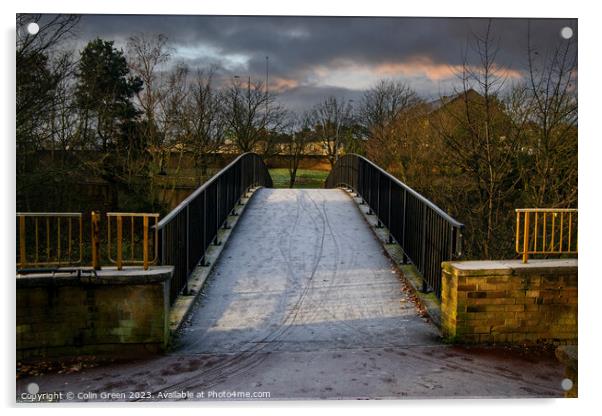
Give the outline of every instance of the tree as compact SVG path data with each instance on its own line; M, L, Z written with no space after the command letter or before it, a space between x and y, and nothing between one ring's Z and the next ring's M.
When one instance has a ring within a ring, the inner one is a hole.
M245 87L236 78L225 92L223 109L229 135L241 152L255 151L262 141L264 145L263 154L269 156L273 142L270 137L270 131L279 131L283 125L286 113L283 108L276 103L275 96L265 92L263 83L249 81Z
M342 99L338 99L333 96L329 96L326 100L315 106L311 112L311 118L315 133L322 143L326 151L328 159L332 167L335 164L346 141L352 137L353 116L351 103Z
M214 68L207 71L198 70L195 77L190 86L190 92L186 100L184 121L185 131L185 143L193 155L195 167L199 170L199 180L202 181L207 176L208 160L209 156L217 152L223 144L226 124L222 111L222 95L213 86Z
M135 94L136 102L142 113L143 119L140 124L140 132L146 145L150 159L149 168L150 194L154 198L156 194L157 183L157 175L164 175L164 160L166 151L164 147L165 135L159 114L162 103L167 94L165 84L165 72L162 67L170 61L170 50L167 44L168 38L161 34L139 34L129 37L127 45L128 64L133 75L138 77L142 80L144 87Z
M526 142L522 150L523 155L521 167L526 206L541 207L575 207L577 203L577 146L577 126L578 112L576 82L577 52L576 45L571 39L563 40L548 51L540 51L532 43L529 28L528 35L528 64L529 72L527 84L523 88L525 92L523 102L527 104L520 107L522 117L527 121L525 134Z
M404 150L407 147L411 129L417 117L416 111L422 102L416 93L404 82L389 80L381 80L376 85L365 92L362 98L359 110L359 119L363 133L367 140L367 149L368 157L387 169L398 171L399 176L404 180L407 178L403 161L406 157Z
M69 53L60 50L59 44L71 35L79 20L78 16L68 15L45 16L39 15L17 15L16 66L16 124L17 178L16 182L17 204L19 209L27 210L38 209L40 200L39 196L45 194L49 181L62 181L63 176L49 174L52 167L40 160L38 152L48 148L54 149L56 137L71 141L67 110L71 108L64 93L68 84L68 80L72 73L73 61ZM57 192L44 197L42 201L53 207L54 199L61 199ZM26 25L31 22L36 22L39 26L39 32L34 35L27 32Z
M290 180L289 185L290 189L294 187L296 181L296 177L300 162L306 151L307 145L313 136L313 133L310 127L311 125L311 119L309 114L305 113L301 117L293 116L293 118L290 122L290 133L286 135L286 140L285 144L288 160L288 168Z
M177 164L174 172L171 190L173 194L177 185L177 181L180 171L185 150L184 144L186 140L186 123L188 119L186 104L189 98L190 92L188 87L189 69L186 65L179 64L168 73L165 89L166 93L160 105L160 115L162 130L164 137L161 149L161 166L160 175L166 175L166 160L171 162L171 157L174 151L178 152Z
M518 145L518 137L508 116L504 111L501 92L506 79L495 61L498 50L497 42L493 34L490 20L483 36L473 34L473 47L478 63L471 66L466 56L461 70L458 74L462 87L453 100L442 98L443 105L440 110L434 113L433 123L443 142L446 155L441 155L441 160L452 158L460 176L454 193L450 195L447 202L466 224L469 238L467 249L479 252L483 258L493 258L502 256L509 251L511 244L512 216L508 215L517 194L518 175L515 162Z
M98 38L88 43L81 53L77 77L76 97L78 106L81 111L81 133L86 141L93 145L99 145L104 152L118 145L119 141L123 137L121 129L131 120L137 119L139 112L132 103L133 96L141 91L143 83L140 78L131 76L126 60L122 51L117 50L113 47L114 41L105 41Z
M116 200L118 188L123 185L133 192L135 177L146 174L146 164L144 160L145 144L138 118L140 114L132 102L134 95L140 92L143 84L141 78L132 76L123 52L113 47L113 42L95 39L86 46L81 53L78 69L75 95L80 114L80 133L83 143L104 153L99 162L89 164L102 177L113 185L113 195Z

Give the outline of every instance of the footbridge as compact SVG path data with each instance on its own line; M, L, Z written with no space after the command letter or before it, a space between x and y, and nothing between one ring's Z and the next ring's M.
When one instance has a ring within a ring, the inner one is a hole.
M423 279L422 290L441 295L441 263L462 256L462 225L430 201L364 157L353 154L343 156L337 162L327 178L322 190L271 189L272 181L267 168L259 155L247 153L240 156L194 192L158 223L160 264L176 266L171 288L171 301L188 289L188 278L196 267L206 265L205 253L211 244L220 244L218 233L219 227L228 228L228 215L237 213L242 198L253 189L261 187L246 216L253 217L263 214L263 218L254 229L245 223L245 237L241 244L247 244L247 251L252 251L258 265L266 255L286 264L294 271L291 258L305 257L313 265L308 269L314 274L325 263L332 262L334 257L356 256L352 246L338 247L335 253L322 253L325 242L336 234L352 241L359 241L371 235L370 229L361 223L361 216L346 218L343 213L356 207L352 197L359 197L368 214L375 216L378 228L387 228L389 243L397 242L401 248L404 261L415 265ZM287 251L283 252L283 239L260 240L267 235L266 227L277 235L287 235L302 240L297 244L289 241ZM303 216L308 216L312 223L298 228ZM305 237L294 234L299 228L308 233ZM310 233L310 229L318 229L316 236ZM369 267L365 270L368 277L372 271Z
M115 268L78 268L78 275L18 278L17 345L19 354L34 354L60 345L60 353L82 354L84 346L95 353L107 352L113 344L121 354L126 347L143 346L145 351L160 344L163 354L91 369L74 374L54 374L43 378L43 391L78 392L144 392L144 396L126 397L117 400L160 400L161 394L174 392L173 400L219 400L223 397L197 395L236 391L235 399L334 399L432 397L560 397L563 368L551 353L529 356L502 349L464 348L442 342L442 334L416 302L416 292L431 292L453 306L447 281L442 287L442 263L462 256L462 225L421 195L362 156L341 156L320 189L274 189L267 167L259 155L248 153L241 155L195 191L162 220L151 214L107 213L108 246L99 256L115 260ZM53 220L61 238L82 229L82 216L75 213L48 220L31 214L18 217L19 230L35 230L28 241L26 231L21 232L18 269L33 261L42 262L37 249L53 246L48 236ZM502 278L496 270L492 287L493 308L488 303L489 293L481 292L469 312L482 315L490 307L514 322L518 312L531 298L500 306ZM77 261L87 262L80 244L60 244L57 250L47 249L47 257L80 251ZM411 269L419 278L413 289L401 274ZM22 393L36 377L18 379L17 390ZM472 335L477 342L493 336L477 327ZM576 297L576 287L563 270L562 281ZM394 262L387 249L394 245L401 255ZM450 325L469 325L455 321L455 312L447 310ZM558 291L541 295L547 302L557 298ZM93 214L92 233L100 233ZM98 254L92 254L93 265L98 266ZM458 298L461 290L477 290L455 286ZM194 392L195 397L183 396L181 392Z

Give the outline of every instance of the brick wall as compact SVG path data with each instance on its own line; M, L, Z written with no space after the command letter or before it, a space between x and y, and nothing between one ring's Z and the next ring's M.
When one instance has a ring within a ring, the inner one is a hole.
M443 263L441 311L441 325L444 336L456 342L465 343L549 343L561 344L577 342L577 260L531 260L526 265L519 261L485 261L451 262Z
M157 352L166 347L168 340L169 284L173 268L160 267L147 271L100 271L98 277L50 276L30 276L17 278L16 306L16 325L17 359L37 357L111 354L115 356Z

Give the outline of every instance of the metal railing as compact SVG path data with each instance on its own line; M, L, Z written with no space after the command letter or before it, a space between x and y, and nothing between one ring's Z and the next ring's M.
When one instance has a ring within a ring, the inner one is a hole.
M577 236L578 214L578 209L548 209L534 208L532 209L516 209L516 252L522 256L523 263L527 263L530 255L549 255L578 254Z
M28 267L77 265L82 263L83 255L83 222L81 213L17 213L18 245L18 251L17 268L22 269Z
M170 301L173 303L179 294L187 291L188 277L197 265L206 265L205 253L210 244L221 244L216 238L220 227L228 227L227 221L228 215L234 211L241 198L251 187L258 186L272 187L272 181L266 166L259 155L252 153L246 153L241 155L197 189L157 224L159 235L159 263L174 266L174 274L171 285Z
M157 263L158 251L158 234L157 227L159 214L133 213L107 213L107 229L106 240L102 239L100 231L100 214L93 211L89 218L90 234L84 233L84 219L82 213L17 213L17 272L23 274L44 271L55 271L64 266L74 266L78 268L91 267L98 270L103 262L100 249L102 242L106 241L107 249L104 258L104 264L115 264L120 271L124 265L141 265L146 271L150 265ZM154 225L151 229L150 219L154 219ZM130 218L126 226L123 225L126 218ZM150 252L154 252L154 258L149 257ZM116 229L113 235L111 229Z
M422 275L423 281L422 291L428 291L429 287L440 297L441 293L441 262L459 258L462 254L462 231L464 226L427 199L364 157L349 153L338 160L325 181L325 187L331 188L343 186L353 189L369 207L369 214L376 214L379 226L388 228L390 242L396 241L401 247L404 253L404 262L410 260Z
M158 229L157 229L159 214L153 213L107 213L107 257L110 262L116 265L118 270L122 270L123 265L142 265L144 270L148 270L149 264L155 264L158 257ZM115 248L116 246L115 258L112 257L112 219L114 219L115 227ZM126 226L124 235L124 219L129 218L128 224ZM154 218L154 224L151 231L149 221ZM124 259L124 241L126 244L126 256ZM154 253L152 259L149 256L150 251ZM149 230L152 234L152 238L149 238ZM137 224L136 219L140 219Z

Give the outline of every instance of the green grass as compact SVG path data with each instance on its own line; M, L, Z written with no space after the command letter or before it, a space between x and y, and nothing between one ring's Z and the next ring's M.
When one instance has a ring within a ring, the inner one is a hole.
M316 170L298 169L296 177L295 188L323 188L325 180L329 172L325 171ZM272 178L274 188L289 188L290 178L288 169L278 168L280 169L269 169L269 172Z

